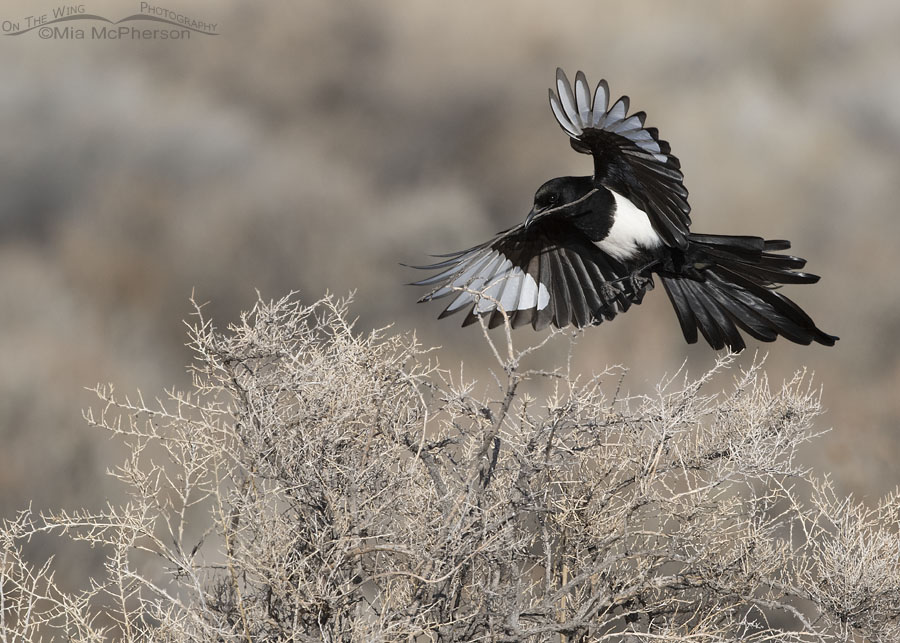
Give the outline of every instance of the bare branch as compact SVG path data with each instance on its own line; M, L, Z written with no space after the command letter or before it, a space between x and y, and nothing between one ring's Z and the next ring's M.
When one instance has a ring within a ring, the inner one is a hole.
M574 336L554 330L527 347L515 347L505 310L504 349L482 323L484 339L500 368L485 393L460 368L447 371L410 335L357 330L349 315L349 300L327 296L307 306L291 295L277 301L260 301L236 323L220 331L197 304L188 334L195 357L190 391L168 391L154 400L97 386L98 406L84 418L128 446L128 457L110 471L128 493L128 502L99 511L60 511L37 517L27 510L0 525L0 642L47 639L157 641L528 641L804 642L900 640L900 496L894 493L873 507L839 496L828 479L815 476L797 458L799 446L816 437L821 394L803 370L781 386L770 387L759 358L725 391L712 391L714 375L733 368L734 356L722 355L710 371L691 378L684 367L661 380L653 396L624 397L621 366L589 377L572 372ZM54 560L33 564L22 555L25 544L38 534L79 540L106 553L106 568L77 593L62 591L53 581ZM557 368L524 370L522 359L552 341L569 341L569 360Z

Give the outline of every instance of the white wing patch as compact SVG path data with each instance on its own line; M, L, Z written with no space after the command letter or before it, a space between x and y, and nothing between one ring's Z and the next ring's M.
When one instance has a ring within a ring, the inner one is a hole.
M516 307L519 310L527 310L531 308L535 308L540 311L546 308L550 300L549 291L543 283L537 283L531 274L525 273L518 303Z
M549 292L544 284L537 283L533 277L507 260L488 287L481 291L481 297L473 293L463 293L469 301L478 300L475 309L475 313L485 313L500 308L509 313L519 310L527 310L533 308L541 310L549 304L550 300Z
M607 236L595 244L607 254L621 261L630 259L637 255L641 248L648 249L657 247L663 243L661 238L652 226L648 215L625 197L614 191L610 190L614 198L616 207L614 214L613 224Z
M465 287L479 270L483 268L488 260L492 258L496 258L497 253L490 253L478 258L474 260L457 275L452 281L436 291L430 296L433 298L438 298L451 293L456 288ZM447 278L458 272L458 266L454 268L433 278L435 284L441 278Z
M545 285L537 282L533 276L529 274L498 252L480 250L463 256L450 268L439 274L421 281L417 285L445 283L421 300L430 300L453 294L457 294L446 310L447 315L474 303L474 312L481 314L491 312L499 307L511 314L517 310L544 309L550 304L550 293Z
M471 289L481 292L481 297L478 301L476 312L485 312L496 307L496 301L500 299L500 296L504 286L510 278L510 270L512 263L507 259L505 259L495 277L486 288L482 289L479 286ZM479 295L471 295L476 298Z
M644 127L641 119L635 116L627 117L628 103L627 97L622 97L613 104L612 108L608 108L609 89L605 80L600 81L594 92L593 105L590 100L589 86L584 74L579 71L576 75L574 94L568 79L562 69L557 69L557 93L549 92L551 108L557 121L570 137L578 139L587 128L600 129L626 138L641 150L663 164L668 161L667 155L663 154L659 145Z

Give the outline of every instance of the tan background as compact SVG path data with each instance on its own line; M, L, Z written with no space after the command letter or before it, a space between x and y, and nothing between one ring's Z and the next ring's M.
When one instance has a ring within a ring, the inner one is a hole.
M118 458L117 446L84 426L79 410L92 402L83 387L109 381L150 394L187 381L184 325L193 288L222 325L253 302L256 287L268 298L298 289L306 299L356 289L360 329L394 323L399 330L415 329L426 344L441 344L444 364L465 360L470 375L484 374L486 350L475 328L458 329L459 318L435 322L439 307L413 304L420 292L401 284L415 277L398 262L422 262L426 253L462 249L523 218L536 187L554 175L589 173L590 159L572 152L549 112L546 95L557 65L608 79L614 96L627 92L682 160L697 231L788 237L823 282L786 291L811 312L823 328L842 337L836 348L763 345L775 385L801 366L814 370L828 409L820 427L835 428L804 455L807 462L834 475L842 491L877 497L900 483L900 282L897 275L900 228L900 4L892 0L725 2L591 2L576 3L250 2L156 3L217 24L220 35L173 42L41 40L35 32L0 40L0 517L33 502L35 508L97 506L120 497L103 472ZM687 360L692 373L711 366L715 354L705 346L687 347L661 287L638 309L586 335L575 362L584 373L618 363L631 367L630 389L642 391ZM138 11L138 2L95 2L85 8L114 20ZM3 4L1 19L20 19L58 5L21 1ZM101 552L60 559L70 577L98 562ZM56 550L50 541L35 556Z

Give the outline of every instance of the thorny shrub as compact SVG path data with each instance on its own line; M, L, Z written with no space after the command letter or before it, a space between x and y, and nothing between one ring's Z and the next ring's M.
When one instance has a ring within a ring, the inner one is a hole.
M828 480L815 476L795 460L798 446L812 438L821 398L803 373L772 389L758 363L736 375L729 391L709 394L710 379L734 362L727 354L701 378L667 377L650 396L625 397L616 369L588 378L563 368L550 372L527 371L521 359L538 348L515 349L508 331L500 340L483 333L500 366L487 387L445 369L410 335L356 331L348 320L348 301L327 296L307 307L291 296L276 302L259 301L238 323L220 332L197 306L189 340L196 354L190 391L170 391L154 404L98 386L99 405L85 419L128 444L130 456L111 472L126 488L130 501L99 512L80 511L38 515L25 510L0 528L0 641L31 641L39 636L80 641L681 641L900 641L900 500L893 494L873 508L837 496ZM22 546L36 534L55 534L104 549L106 567L77 593L63 591L53 580L54 561L39 566L25 559ZM549 380L551 393L543 398L522 391L526 380Z

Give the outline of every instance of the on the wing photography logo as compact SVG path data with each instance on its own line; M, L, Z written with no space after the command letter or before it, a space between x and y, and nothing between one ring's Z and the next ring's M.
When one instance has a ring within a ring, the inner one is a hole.
M189 40L193 35L210 36L218 35L218 24L199 19L149 2L140 2L138 12L116 20L88 12L84 4L74 4L57 7L49 11L0 21L0 33L6 36L23 36L36 33L40 39L49 40Z

